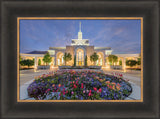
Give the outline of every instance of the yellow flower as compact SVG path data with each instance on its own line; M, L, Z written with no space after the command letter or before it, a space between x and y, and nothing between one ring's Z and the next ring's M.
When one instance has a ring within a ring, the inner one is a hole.
M117 85L116 87L119 92L120 88L119 85L118 87Z
M115 85L114 84L112 88L113 88L114 91L115 89Z
M110 84L110 81L106 81L106 84Z
M117 84L115 82L111 82L113 83L111 84L115 86Z

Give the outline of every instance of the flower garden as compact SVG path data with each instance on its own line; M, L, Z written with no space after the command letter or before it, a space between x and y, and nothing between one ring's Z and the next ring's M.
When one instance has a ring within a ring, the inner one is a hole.
M51 73L40 75L42 76L35 77L35 80L29 85L27 89L29 97L33 97L37 100L123 100L127 97L132 93L132 88L128 81L124 80L122 74L114 75L110 75L102 73L104 72L88 71L83 71L65 70L61 70L63 71L49 72Z

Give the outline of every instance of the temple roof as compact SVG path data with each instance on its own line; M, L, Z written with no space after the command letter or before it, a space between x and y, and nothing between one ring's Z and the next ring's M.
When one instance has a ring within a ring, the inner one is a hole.
M27 53L25 54L45 54L49 51L32 51Z

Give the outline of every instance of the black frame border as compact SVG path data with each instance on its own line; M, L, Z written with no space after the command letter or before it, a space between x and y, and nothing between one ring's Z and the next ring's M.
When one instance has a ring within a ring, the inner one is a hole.
M157 0L149 1L151 0L129 0L131 1L123 0L108 1L100 0L96 0L92 1L86 0L81 1L63 0L60 1L56 0L51 1L51 0L44 1L40 0L35 1L33 0L26 1L24 0L2 0L1 3L1 27L2 25L1 34L1 100L1 118L143 118L159 118L159 1ZM27 103L17 102L17 69L16 71L17 63L17 17L143 17L143 56L143 87L144 93L143 102L101 102L49 102L45 103L35 102L31 102Z

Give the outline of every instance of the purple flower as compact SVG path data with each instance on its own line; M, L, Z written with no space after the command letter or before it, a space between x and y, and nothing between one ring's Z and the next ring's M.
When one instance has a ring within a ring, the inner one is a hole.
M74 93L72 90L71 94L73 95Z

